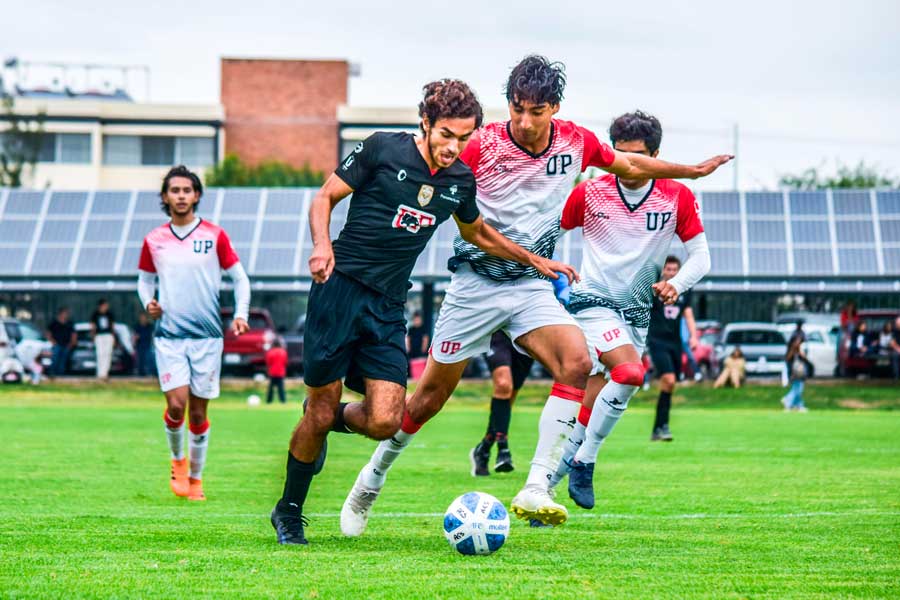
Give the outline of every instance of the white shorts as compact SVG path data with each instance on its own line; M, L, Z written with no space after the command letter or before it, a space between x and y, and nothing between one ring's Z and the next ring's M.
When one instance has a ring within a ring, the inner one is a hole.
M189 385L192 394L198 397L208 399L218 398L220 391L220 376L222 363L223 345L223 338L177 339L155 337L154 341L156 361L159 375L160 386L163 392Z
M646 344L647 328L637 328L627 323L620 313L611 309L603 307L592 307L580 311L575 315L575 319L581 328L587 341L589 353L593 363L591 375L605 373L606 369L600 359L601 355L614 349L627 344L634 346L639 355L643 354Z
M489 350L491 337L494 332L502 329L507 333L518 351L527 354L525 350L515 343L517 338L538 328L551 325L576 325L575 320L556 300L551 281L525 277L509 282L498 282L474 273L468 265L462 265L452 277L443 302L435 329L430 353L437 362L448 364L460 362Z

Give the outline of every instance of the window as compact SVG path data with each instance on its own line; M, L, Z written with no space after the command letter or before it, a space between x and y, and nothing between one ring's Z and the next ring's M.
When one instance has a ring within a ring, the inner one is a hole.
M214 162L214 138L210 137L139 136L123 135L105 135L104 140L103 163L109 165L132 166L169 166L177 164L183 164L194 167L202 167L211 166Z
M103 158L104 164L115 165L137 165L141 164L141 138L137 136L113 135L106 135L104 138L104 145Z
M214 163L213 138L205 137L181 137L176 139L176 163L192 166L210 166Z
M815 343L825 343L823 336L818 332L810 332L807 337L807 341Z
M50 163L89 164L91 160L91 135L78 133L44 133L41 137L40 147L38 153L38 162Z
M141 165L158 165L163 166L175 164L175 138L170 136L141 136Z
M785 344L785 338L780 332L768 330L739 330L729 332L726 342L728 344L735 344L742 345L751 344L755 345L764 344Z

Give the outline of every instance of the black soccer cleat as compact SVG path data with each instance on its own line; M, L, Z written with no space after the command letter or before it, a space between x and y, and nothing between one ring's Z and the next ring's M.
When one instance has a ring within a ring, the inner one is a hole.
M573 460L571 464L571 470L569 474L568 491L570 498L580 507L586 509L592 509L595 505L595 498L593 485L594 463L581 463Z
M672 434L667 424L653 429L651 437L651 441L665 441L670 442L674 439Z
M490 472L488 465L490 457L490 447L486 447L483 441L470 451L470 459L472 467L471 474L476 477L483 476L489 476Z
M494 468L495 472L502 473L514 471L514 466L512 460L511 453L508 448L502 448L498 450L496 462Z
M277 505L271 513L271 523L276 532L278 543L284 545L304 545L308 544L304 534L304 527L308 525L307 519L300 514L294 515L278 511Z

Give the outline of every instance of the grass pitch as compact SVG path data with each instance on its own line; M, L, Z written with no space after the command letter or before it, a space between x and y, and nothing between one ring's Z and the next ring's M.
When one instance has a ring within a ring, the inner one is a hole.
M517 471L476 480L469 475L468 451L484 432L490 388L483 384L464 384L445 410L425 427L393 469L364 538L342 538L337 516L344 497L375 443L355 436L332 435L326 470L315 479L307 506L309 547L279 547L267 518L282 486L287 441L299 413L300 387L292 388L290 406L247 407L248 386L231 386L211 408L211 443L204 483L209 501L197 505L172 496L168 488L168 456L162 428L163 398L151 383L0 388L0 598L70 597L477 598L855 598L900 597L900 389L884 384L808 385L809 415L780 413L781 388L759 386L737 391L685 386L676 392L672 444L649 443L655 391L640 393L601 454L597 472L598 507L582 512L561 492L572 516L563 528L533 530L515 520L508 543L492 557L462 557L449 548L441 533L442 512L455 496L477 488L508 502L523 482L536 436L536 422L548 385L528 384L514 410L511 444Z

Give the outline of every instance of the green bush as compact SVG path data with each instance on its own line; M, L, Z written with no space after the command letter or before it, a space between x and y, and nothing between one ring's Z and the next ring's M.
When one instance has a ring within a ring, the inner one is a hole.
M324 181L324 176L322 172L311 169L308 164L300 168L296 168L284 162L273 160L261 162L257 165L248 165L235 155L229 154L217 165L208 171L205 176L205 182L208 187L319 187Z

